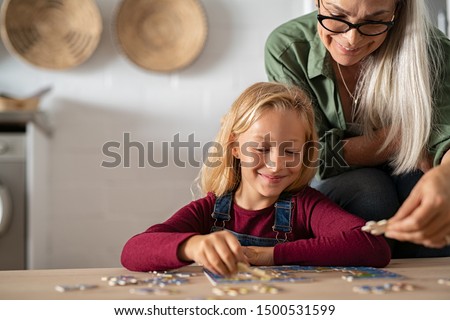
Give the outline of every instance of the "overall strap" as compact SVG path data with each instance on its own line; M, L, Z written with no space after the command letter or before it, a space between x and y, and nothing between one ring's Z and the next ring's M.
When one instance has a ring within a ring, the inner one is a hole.
M231 192L216 198L213 214L212 212L211 216L214 220L215 218L214 224L211 230L211 232L222 230L225 228L225 222L230 220L231 218L230 211L231 209L233 193ZM217 222L221 222L222 224L221 226L217 226Z
M276 233L276 239L280 242L287 242L287 234L292 231L291 222L291 218L293 206L293 196L289 193L282 193L275 204L275 220L274 225L272 228ZM284 233L284 239L279 239L280 232Z

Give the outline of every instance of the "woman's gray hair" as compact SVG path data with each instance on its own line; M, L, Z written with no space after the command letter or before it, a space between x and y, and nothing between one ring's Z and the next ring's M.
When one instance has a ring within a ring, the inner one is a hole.
M382 149L395 142L397 150L391 161L395 173L403 173L416 168L425 155L427 144L433 125L433 82L438 79L440 61L442 57L442 53L439 47L431 45L435 30L430 21L425 0L398 0L394 27L390 31L382 46L373 54L366 59L359 79L356 93L359 103L356 114L357 120L362 123L367 135L372 135L374 130L381 128L391 128Z

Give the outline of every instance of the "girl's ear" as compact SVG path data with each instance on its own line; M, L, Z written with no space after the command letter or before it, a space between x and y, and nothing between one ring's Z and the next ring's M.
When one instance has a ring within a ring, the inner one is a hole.
M231 135L230 133L229 143L230 141L231 150L232 154L235 158L239 159L240 155L239 150L239 143L238 143L236 135L232 133Z
M239 159L240 157L239 151L237 146L234 146L232 149L232 154L235 158Z

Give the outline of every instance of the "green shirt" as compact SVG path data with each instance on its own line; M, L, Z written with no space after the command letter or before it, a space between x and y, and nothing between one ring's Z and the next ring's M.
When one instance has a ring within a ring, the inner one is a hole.
M343 163L343 145L342 140L352 135L348 130L331 62L331 57L322 42L317 32L317 12L313 12L283 24L272 32L267 41L265 51L265 64L268 77L270 81L290 83L298 85L307 91L312 98L315 109L317 121L317 128L322 146L319 155L319 177L326 178L352 169ZM441 33L437 40L443 47L445 65L442 66L442 81L437 81L440 87L436 89L435 105L437 109L434 125L428 144L428 151L434 158L434 165L439 164L443 155L450 147L450 40Z

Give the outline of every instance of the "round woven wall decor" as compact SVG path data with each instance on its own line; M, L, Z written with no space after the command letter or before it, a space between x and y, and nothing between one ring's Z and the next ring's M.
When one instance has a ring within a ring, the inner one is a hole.
M102 20L97 6L94 0L4 0L1 10L2 21L1 26L1 35L7 49L13 54L36 66L51 69L66 69L79 65L90 57L95 50L99 42L102 30Z
M204 47L207 35L207 23L205 14L201 5L197 0L123 0L118 10L116 18L116 30L118 42L123 52L132 62L145 69L161 72L168 72L187 67L199 56Z

